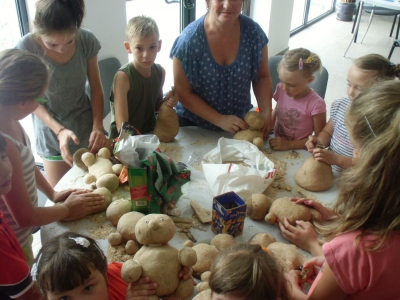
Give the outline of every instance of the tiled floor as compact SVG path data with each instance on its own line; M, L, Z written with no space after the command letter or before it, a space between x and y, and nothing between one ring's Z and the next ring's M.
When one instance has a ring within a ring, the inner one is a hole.
M304 30L290 38L289 45L290 48L304 47L318 54L321 58L323 64L327 69L329 73L329 80L325 99L327 103L328 110L334 100L346 95L346 74L354 58L370 53L377 53L387 57L393 42L394 38L389 37L390 29L393 21L392 17L375 16L368 33L362 44L360 42L367 27L369 14L363 13L359 34L359 41L355 44L353 43L345 58L343 55L352 37L351 30L352 26L352 22L343 22L336 20L336 14L332 14L326 18ZM34 240L33 244L34 254L38 252L41 246L40 237L40 230L34 236ZM395 49L391 60L396 63L400 63L400 49Z

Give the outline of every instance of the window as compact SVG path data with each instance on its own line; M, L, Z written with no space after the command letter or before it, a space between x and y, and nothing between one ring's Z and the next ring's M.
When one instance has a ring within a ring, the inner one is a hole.
M294 2L292 18L291 27L291 35L318 21L319 20L334 11L334 6L335 0L295 0Z

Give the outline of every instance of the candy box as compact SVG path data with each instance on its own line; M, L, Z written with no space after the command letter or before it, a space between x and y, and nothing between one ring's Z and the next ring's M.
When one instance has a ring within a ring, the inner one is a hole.
M246 214L246 210L247 206L245 201L234 192L229 192L220 195L213 198L212 216L211 229L215 234L226 233L234 237L238 236L243 234L244 223Z

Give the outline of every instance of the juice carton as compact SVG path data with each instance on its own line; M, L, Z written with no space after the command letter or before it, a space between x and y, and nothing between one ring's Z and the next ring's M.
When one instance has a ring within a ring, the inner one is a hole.
M132 206L132 211L138 211L147 215L148 211L148 200L147 179L146 168L128 168L128 176Z

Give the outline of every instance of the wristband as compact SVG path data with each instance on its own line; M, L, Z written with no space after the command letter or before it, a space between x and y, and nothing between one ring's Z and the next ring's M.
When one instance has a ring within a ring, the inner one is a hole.
M63 127L61 128L60 128L56 135L57 139L59 135L61 131L62 131L67 128Z

